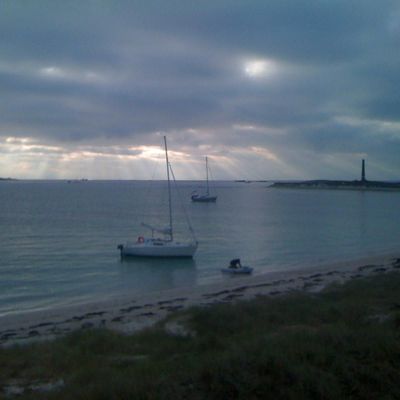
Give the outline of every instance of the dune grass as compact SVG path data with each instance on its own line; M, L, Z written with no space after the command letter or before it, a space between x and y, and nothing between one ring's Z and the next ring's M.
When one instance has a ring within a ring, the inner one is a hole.
M354 280L343 286L333 286L318 294L297 293L280 297L261 297L251 301L195 308L172 315L169 320L183 321L189 334L182 336L171 335L163 328L168 321L130 337L105 330L79 331L56 341L0 349L0 394L9 393L12 385L25 390L17 399L271 399L392 399L400 397L400 274L395 273ZM34 385L61 381L62 385L47 391L35 390Z

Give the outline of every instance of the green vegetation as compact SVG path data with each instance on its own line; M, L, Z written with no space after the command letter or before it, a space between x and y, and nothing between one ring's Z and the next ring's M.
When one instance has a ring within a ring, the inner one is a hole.
M394 273L351 281L344 286L333 286L319 294L298 293L276 298L262 297L255 300L193 309L175 314L168 320L149 330L130 336L121 335L104 330L80 331L56 341L0 350L0 393L10 392L11 385L27 388L17 399L273 399L392 399L400 397L400 274ZM165 328L173 321L184 323L188 334L179 336L168 333ZM32 388L36 383L63 382L57 389L40 393Z

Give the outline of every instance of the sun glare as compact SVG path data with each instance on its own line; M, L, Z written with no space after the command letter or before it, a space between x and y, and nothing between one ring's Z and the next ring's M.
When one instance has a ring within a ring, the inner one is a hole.
M155 160L162 160L165 156L165 152L161 147L153 146L139 146L141 147L135 149L137 149L141 151L139 158L140 157L141 158Z
M258 78L265 77L270 75L276 71L276 66L274 62L267 60L259 59L257 60L248 60L244 62L244 72L248 77L253 78Z

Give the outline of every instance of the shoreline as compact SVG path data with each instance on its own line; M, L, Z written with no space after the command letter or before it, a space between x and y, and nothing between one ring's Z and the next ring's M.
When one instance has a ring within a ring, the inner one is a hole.
M400 270L400 254L390 254L315 266L290 271L272 272L247 277L228 276L225 282L221 283L154 292L143 295L133 295L99 302L24 313L7 315L0 318L0 346L29 343L57 338L72 332L85 329L105 328L126 334L130 334L152 326L174 312L194 306L208 306L214 304L248 300L261 296L278 296L297 291L318 292L333 283L343 283L350 280Z

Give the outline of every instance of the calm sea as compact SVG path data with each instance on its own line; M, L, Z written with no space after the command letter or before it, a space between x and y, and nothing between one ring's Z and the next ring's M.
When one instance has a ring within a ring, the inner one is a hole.
M190 193L202 185L195 182L179 182L173 194L174 223L179 237L188 233L184 214L189 216L200 244L194 260L156 260L136 259L121 261L117 245L144 233L140 222L167 225L167 195L165 182L114 181L92 181L73 183L62 181L2 181L0 185L0 315L47 308L164 289L201 285L231 279L220 272L220 268L226 266L231 258L240 257L243 264L254 266L256 274L280 270L292 270L305 266L399 251L400 225L400 193L317 190L272 189L265 183L214 182L213 188L218 196L216 204L190 203Z

